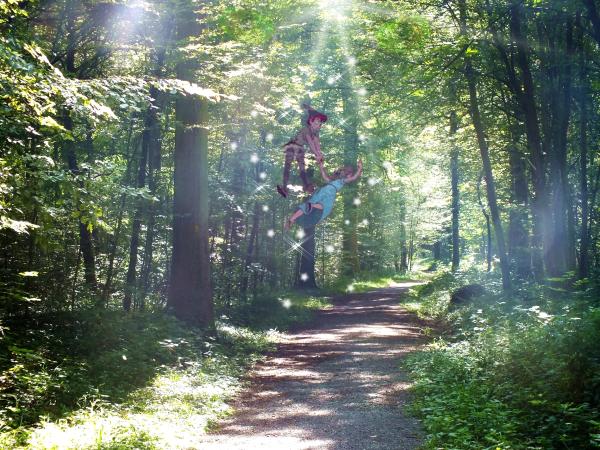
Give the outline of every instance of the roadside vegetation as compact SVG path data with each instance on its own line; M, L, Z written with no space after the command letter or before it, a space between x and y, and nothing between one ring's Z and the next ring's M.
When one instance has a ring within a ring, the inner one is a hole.
M574 282L568 277L547 280L547 284L521 284L511 293L502 292L500 279L494 274L470 270L462 273L440 272L427 284L415 287L405 305L430 321L433 341L425 350L412 356L406 365L415 380L414 412L422 419L427 433L427 448L464 449L568 449L600 448L600 320L599 287L587 280ZM461 286L476 283L485 287L486 294L458 304L451 302L451 293Z

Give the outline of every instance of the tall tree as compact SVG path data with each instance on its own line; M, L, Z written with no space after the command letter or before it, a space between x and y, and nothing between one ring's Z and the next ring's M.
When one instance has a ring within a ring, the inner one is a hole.
M173 249L170 279L168 306L177 317L185 321L205 327L211 327L214 321L213 310L208 239L208 175L207 160L208 132L206 126L208 119L208 105L206 100L193 95L179 95L176 101L176 120L174 166L173 233ZM178 12L176 37L182 47L192 37L198 36L202 29L194 8L194 3L189 3ZM176 67L177 78L194 83L198 62L188 55L181 55Z

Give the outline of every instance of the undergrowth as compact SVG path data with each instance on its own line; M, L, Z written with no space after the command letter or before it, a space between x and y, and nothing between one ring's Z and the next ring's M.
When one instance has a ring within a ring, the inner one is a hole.
M274 297L263 296L238 307L230 317L220 314L215 331L205 334L187 326L168 315L159 313L141 313L125 314L119 311L93 310L72 312L27 314L4 321L4 335L0 337L0 448L43 449L158 449L193 448L193 444L217 419L231 413L227 402L242 386L241 378L249 367L275 346L278 330L284 330L294 324L310 319L313 310L327 306L327 299L297 295Z
M600 448L600 313L596 289L588 284L570 286L563 280L553 280L546 286L521 284L508 296L501 292L499 282L493 275L473 271L456 276L446 272L440 274L428 284L414 289L406 305L425 317L437 321L438 337L427 349L412 356L406 364L415 380L414 410L421 418L427 433L427 449L575 449ZM450 292L458 286L475 282L484 284L489 294L459 307L450 305Z

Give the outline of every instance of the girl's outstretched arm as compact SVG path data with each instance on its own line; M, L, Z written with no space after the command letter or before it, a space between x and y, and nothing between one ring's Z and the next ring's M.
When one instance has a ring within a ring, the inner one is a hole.
M355 181L355 180L361 176L363 167L362 162L362 160L359 160L357 164L357 172L352 175L344 179L346 183Z
M331 180L331 179L324 169L324 165L323 164L319 164L320 172L322 177L326 182L330 182Z

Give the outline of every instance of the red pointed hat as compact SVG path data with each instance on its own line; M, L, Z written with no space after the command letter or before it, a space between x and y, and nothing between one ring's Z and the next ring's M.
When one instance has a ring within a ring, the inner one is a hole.
M328 120L328 116L325 114L320 112L305 104L306 105L302 105L308 110L307 124L310 124L313 120L320 119L322 123L326 122Z

